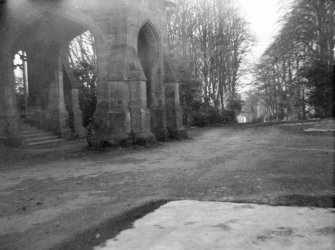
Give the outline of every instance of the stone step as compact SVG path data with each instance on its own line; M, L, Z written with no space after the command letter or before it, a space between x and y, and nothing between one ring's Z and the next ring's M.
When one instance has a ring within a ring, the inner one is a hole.
M21 130L33 129L37 129L37 127L35 127L29 124L25 124L21 123Z
M27 146L35 146L49 144L56 143L60 142L65 140L63 139L62 139L48 131L43 130L35 127L29 124L24 121L22 121L21 126L21 130L20 135L24 138L26 147Z
M40 137L32 138L28 138L27 137L26 142L30 143L31 142L39 142L52 140L59 139L59 137L58 136L50 135L48 136Z
M31 137L39 137L54 136L54 135L48 132L38 131L34 132L21 134L23 133L20 134L25 138L29 139Z
M45 132L45 131L37 129L31 129L27 130L23 130L20 132L21 134L22 135L36 133L41 132Z
M23 131L32 129L36 129L38 128L28 125L21 125L21 130Z
M60 142L64 141L64 139L58 138L59 139L50 140L35 142L33 142L27 143L27 146L34 146L48 144Z

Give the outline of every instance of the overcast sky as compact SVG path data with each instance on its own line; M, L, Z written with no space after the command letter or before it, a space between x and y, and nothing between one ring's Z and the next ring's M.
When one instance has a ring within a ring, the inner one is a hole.
M245 16L246 20L250 23L251 31L255 35L256 39L256 43L253 51L253 55L257 58L261 56L261 55L271 42L273 37L277 34L278 30L277 22L280 16L279 11L279 4L281 0L239 0L241 5L241 11Z
M241 13L245 15L246 20L250 23L251 32L255 37L256 41L255 45L252 50L250 57L250 63L256 63L262 54L267 48L271 43L278 32L279 28L278 22L281 16L283 9L283 0L239 0L241 7ZM244 96L243 92L245 92L253 88L251 85L245 85L253 81L253 74L245 74L241 79L242 85L240 89L240 93ZM280 8L282 10L279 12Z

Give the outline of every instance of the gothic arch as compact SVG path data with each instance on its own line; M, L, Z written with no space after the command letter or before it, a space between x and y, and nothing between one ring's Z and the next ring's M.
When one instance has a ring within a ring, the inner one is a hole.
M150 107L153 105L158 105L155 102L155 96L154 94L156 87L160 80L159 71L160 71L161 47L160 38L156 30L150 20L147 20L141 27L138 32L137 39L137 51L139 59L141 63L142 68L147 81L147 106Z
M152 37L157 43L159 52L161 51L161 38L155 27L155 26L150 19L146 19L146 20L142 22L138 29L136 38L137 37L139 36L141 31L143 31L143 28L147 29L147 30ZM137 50L138 52L138 48L137 46Z
M104 44L104 39L102 31L95 21L90 17L81 12L71 8L65 9L61 9L57 8L54 9L50 7L43 7L30 12L27 16L26 21L16 30L20 31L16 33L13 39L14 42L21 36L21 32L25 30L26 28L35 24L39 22L48 14L52 14L64 19L71 21L75 23L84 28L84 30L89 30L95 38L97 44Z

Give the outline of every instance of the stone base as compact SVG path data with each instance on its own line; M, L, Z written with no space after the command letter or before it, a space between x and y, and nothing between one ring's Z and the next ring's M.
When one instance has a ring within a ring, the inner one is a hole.
M153 145L157 143L155 135L149 132L150 133L131 133L131 136L133 145L148 146Z
M61 128L60 131L61 138L66 139L70 139L74 137L74 135L71 129L67 128Z
M9 137L5 138L0 138L0 144L5 146L8 147L18 148L19 147L24 147L24 140L23 142L22 138L16 137Z
M80 126L81 127L75 128L74 135L76 138L85 138L86 136L86 129L84 127Z
M18 148L19 147L24 147L24 139L16 135L15 136L1 137L0 140L0 144L5 146L8 147Z
M89 146L94 148L101 149L106 147L125 146L131 144L131 136L128 134L113 134L97 133L93 131L89 130L88 129L86 138Z
M187 132L185 128L179 129L174 129L168 128L169 136L170 139L180 140L183 139L189 139Z
M149 146L157 143L155 136L151 133L133 133L113 134L109 134L95 133L92 131L88 130L87 133L87 139L89 146L95 148L99 149L107 147L114 147L119 146L123 147L131 145Z
M10 147L19 147L24 145L24 140L20 137L19 128L19 115L13 114L15 115L0 115L0 144Z
M152 131L155 136L157 141L168 141L169 137L169 132L167 128L163 128L155 131Z
M169 136L168 135L168 131L166 128L166 115L165 108L160 106L155 106L157 107L151 107L150 110L150 120L151 124L150 125L152 133L153 133L158 141L167 141Z

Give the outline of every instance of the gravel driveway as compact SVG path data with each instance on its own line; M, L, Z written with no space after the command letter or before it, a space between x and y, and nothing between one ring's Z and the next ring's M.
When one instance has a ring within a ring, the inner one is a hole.
M152 201L167 200L199 200L245 202L262 204L329 207L333 206L334 189L334 134L323 135L303 132L303 130L292 129L288 126L229 126L217 128L197 128L189 129L190 140L162 143L152 148L109 149L102 152L87 150L85 142L70 142L51 149L37 148L28 150L20 149L1 149L0 184L0 249L47 249L63 241L90 229L111 218L117 218L125 212Z

